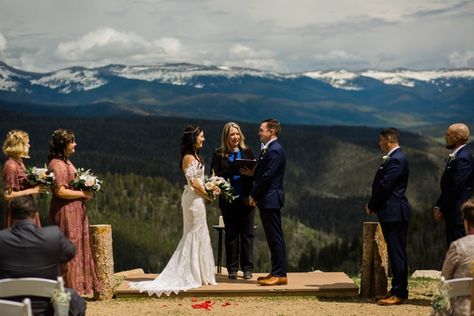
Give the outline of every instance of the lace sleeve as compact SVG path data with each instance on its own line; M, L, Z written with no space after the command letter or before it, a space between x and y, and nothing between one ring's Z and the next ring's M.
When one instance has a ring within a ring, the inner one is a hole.
M194 160L184 171L185 176L188 183L192 183L195 179L199 178L199 169L196 162Z

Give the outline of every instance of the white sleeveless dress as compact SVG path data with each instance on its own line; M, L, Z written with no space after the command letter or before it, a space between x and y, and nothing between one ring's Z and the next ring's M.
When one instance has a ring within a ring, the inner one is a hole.
M168 296L172 293L178 294L179 291L186 291L193 288L197 288L203 285L212 285L216 284L215 277L215 263L207 224L206 215L205 202L203 198L197 194L190 184L194 179L198 178L204 181L204 166L195 159L185 171L187 183L184 188L181 202L183 214L183 235L174 253L165 268L155 280L151 281L133 282L129 284L130 288L136 289L142 292L147 292L150 296L154 294L158 296L164 294Z

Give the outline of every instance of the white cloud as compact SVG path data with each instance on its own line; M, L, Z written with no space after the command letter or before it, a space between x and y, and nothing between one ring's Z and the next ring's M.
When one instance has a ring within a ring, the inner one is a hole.
M449 56L449 64L452 66L460 68L463 67L474 67L474 51L469 51L469 50L462 53L461 53L457 51L453 51Z
M399 67L421 69L445 68L464 63L465 51L473 51L470 31L474 26L474 0L366 0L362 1L342 0L335 1L313 0L249 0L233 1L211 0L198 1L140 0L63 1L59 6L56 0L43 0L41 6L31 5L30 1L3 1L0 13L1 31L8 39L7 45L0 43L1 60L17 67L49 71L74 65L92 67L113 63L130 64L149 64L167 62L186 62L218 65L227 64L244 66L295 71L321 70L330 68L357 69L366 68L391 69ZM81 18L87 16L87 24ZM450 52L458 52L449 58Z
M257 50L245 45L237 43L231 46L228 51L229 55L229 59L223 65L229 66L233 66L254 68L264 70L279 71L283 71L283 67L274 59L274 53L268 49Z
M316 62L316 65L320 67L338 68L342 67L357 68L363 68L368 66L369 64L365 59L359 56L349 53L344 50L332 50L325 53L317 53L312 56L314 62Z
M7 42L5 38L1 32L0 35L0 51L5 50L7 46Z
M73 61L110 60L129 59L137 61L163 59L172 60L180 57L183 52L183 46L178 39L169 37L163 37L152 41L148 41L142 37L132 32L121 32L109 27L103 27L86 34L77 40L60 43L56 50L57 56L65 60Z
M326 53L318 53L313 55L313 59L320 61L334 61L349 60L353 60L358 59L360 58L347 52L343 50L333 50Z

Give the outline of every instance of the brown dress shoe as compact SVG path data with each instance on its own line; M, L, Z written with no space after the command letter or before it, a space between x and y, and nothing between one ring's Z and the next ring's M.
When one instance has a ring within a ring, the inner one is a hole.
M288 283L287 278L288 277L280 277L270 276L272 277L262 280L258 281L259 284L263 286L268 286L281 285L285 285Z
M258 281L264 280L269 278L273 276L272 275L271 273L265 276L258 277L257 280Z
M386 299L392 296L391 292L389 291L384 294L382 295L376 295L373 297L377 300Z
M398 305L403 304L405 300L394 295L393 295L386 299L381 299L377 301L377 304L387 306L394 305Z

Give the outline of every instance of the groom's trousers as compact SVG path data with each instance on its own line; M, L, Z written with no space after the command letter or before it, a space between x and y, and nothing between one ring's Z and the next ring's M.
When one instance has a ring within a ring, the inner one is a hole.
M281 209L271 209L261 208L259 211L261 220L271 255L271 275L278 277L286 277L287 272L286 259L286 249L281 220Z

